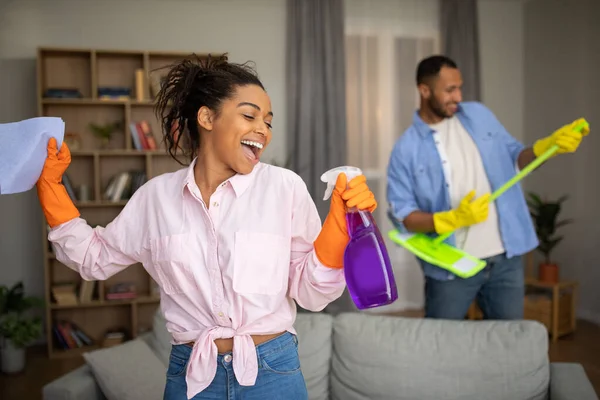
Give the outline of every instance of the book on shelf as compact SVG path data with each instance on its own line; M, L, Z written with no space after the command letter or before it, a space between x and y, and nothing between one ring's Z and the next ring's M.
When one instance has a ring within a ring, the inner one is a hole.
M79 285L74 282L58 282L52 285L52 293L55 303L62 306L76 305L80 303L88 303L92 301L96 287L96 281L88 281L81 278Z
M76 285L71 282L66 282L62 283L55 283L52 287L52 293L55 303L59 305L74 305L78 304L78 299L76 291Z
M79 290L79 299L80 303L88 303L93 301L93 297L96 286L96 281L90 281L82 279L80 283Z
M102 347L111 347L120 344L124 342L126 338L126 336L125 332L121 331L108 331L103 338Z
M111 286L108 289L105 296L107 300L119 300L136 299L137 295L135 284L131 282L121 282L123 283L118 283Z
M59 348L65 350L80 348L86 346L90 346L94 344L94 341L74 323L70 321L60 320L56 320L52 325L53 336L55 338Z
M131 122L129 128L133 143L135 149L140 150L156 150L157 148L156 139L154 135L151 127L149 123L145 120L141 120L139 121Z
M115 175L110 179L103 196L104 199L112 202L117 202L129 199L147 180L146 173L143 171L126 171Z
M66 190L69 196L73 202L77 201L77 196L76 196L74 188L71 181L66 173L64 173L62 177L62 183Z

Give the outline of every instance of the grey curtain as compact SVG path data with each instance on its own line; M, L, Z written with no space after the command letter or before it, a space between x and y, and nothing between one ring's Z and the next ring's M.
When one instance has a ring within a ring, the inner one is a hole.
M344 43L344 13L343 0L287 0L287 146L290 153L291 168L299 174L305 181L322 218L328 213L329 203L322 200L326 185L320 181L321 174L331 168L346 164L345 60Z
M443 54L453 59L457 64L463 76L463 100L481 101L480 76L479 43L477 0L440 0L441 33L442 49Z

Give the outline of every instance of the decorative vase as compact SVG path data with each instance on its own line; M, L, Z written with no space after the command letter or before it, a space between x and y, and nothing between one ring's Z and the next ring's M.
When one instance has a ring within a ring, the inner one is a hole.
M540 282L549 283L558 283L559 279L559 268L557 264L551 263L541 263L539 266L539 276L538 278Z
M11 340L3 340L4 344L0 351L1 369L3 373L11 374L21 372L25 368L26 354L25 349L14 346Z

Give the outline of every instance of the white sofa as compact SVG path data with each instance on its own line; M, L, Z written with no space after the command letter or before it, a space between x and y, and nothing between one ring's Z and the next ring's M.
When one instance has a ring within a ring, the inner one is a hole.
M599 400L581 365L569 363L548 363L548 334L543 325L533 321L458 321L376 316L360 313L345 313L334 317L324 313L299 313L295 326L298 332L300 360L311 400L445 399L480 400ZM105 399L114 400L161 400L170 346L162 315L156 313L153 331L137 339L112 348L97 350L86 354L86 364L43 387L43 400Z

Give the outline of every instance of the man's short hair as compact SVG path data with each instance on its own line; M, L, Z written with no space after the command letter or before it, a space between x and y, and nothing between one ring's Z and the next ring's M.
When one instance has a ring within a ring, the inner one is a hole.
M419 62L417 69L416 79L417 85L423 83L433 77L437 77L442 67L457 68L456 64L453 60L448 57L441 55L434 55L424 59Z

